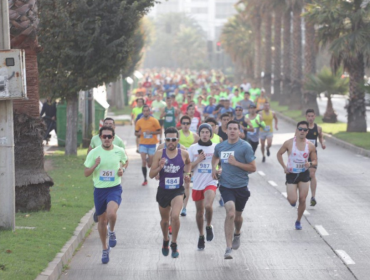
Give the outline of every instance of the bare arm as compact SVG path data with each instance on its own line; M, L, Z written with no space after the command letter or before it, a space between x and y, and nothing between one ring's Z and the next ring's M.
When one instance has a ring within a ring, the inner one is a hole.
M91 145L89 145L87 152L88 155L89 153L93 148L92 149Z
M90 168L86 167L85 168L84 173L85 177L89 177L94 171L98 165L99 165L101 160L99 156L95 161L95 164L91 167Z
M326 146L324 142L322 129L319 125L318 127L319 141L322 147L322 149L326 149Z
M286 171L286 167L287 168L284 162L283 158L283 154L286 152L288 152L288 141L286 141L282 146L277 153L277 157L278 161L283 168L285 172Z
M218 180L217 173L217 169L216 169L218 165L219 161L219 157L217 157L216 153L214 153L212 159L211 163L212 165L212 178L216 180Z
M317 166L318 161L317 158L316 148L315 145L313 145L310 141L309 145L309 149L310 153L311 164L314 166Z
M245 122L248 124L248 128L244 129L247 131L253 132L254 130L254 128L250 120L251 119L245 118Z
M194 140L193 144L194 144L198 142L200 138L197 134L192 132L194 136Z
M149 177L152 179L160 172L164 165L164 162L162 166L161 158L162 152L161 150L157 151L156 151L155 155L154 155L151 168L149 173Z
M249 163L244 163L237 161L233 155L230 155L228 159L228 163L241 169L248 172L255 172L256 170L256 165L255 160Z
M161 132L160 128L159 130L153 131L155 132L151 131L149 131L147 132L153 135L160 134Z
M278 119L274 111L273 113L273 117L275 121L275 129L278 130Z

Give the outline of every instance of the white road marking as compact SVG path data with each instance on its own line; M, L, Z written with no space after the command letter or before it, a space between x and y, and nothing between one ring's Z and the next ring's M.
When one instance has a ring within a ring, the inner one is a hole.
M280 193L286 198L287 198L287 193L285 192Z
M268 183L274 187L275 187L279 186L273 181L268 181Z
M352 264L356 264L355 263L347 253L343 250L335 250L335 251L340 258L341 258L344 263L348 265Z
M15 229L25 229L32 230L36 228L37 227L28 227L20 226L16 226Z
M362 155L358 154L355 155L358 157L364 157Z
M262 171L258 171L258 174L261 176L265 176L266 174Z
M311 214L306 210L305 210L303 214L303 215L307 216Z
M324 228L322 225L315 225L315 228L321 236L328 236L329 234Z

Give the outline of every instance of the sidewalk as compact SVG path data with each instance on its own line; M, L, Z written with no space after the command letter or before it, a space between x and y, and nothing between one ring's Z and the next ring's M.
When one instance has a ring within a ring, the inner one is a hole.
M197 251L198 234L195 219L195 206L193 200L189 200L187 217L181 217L181 225L178 243L180 254L179 259L173 259L169 256L165 257L161 254L162 236L159 224L160 217L155 199L157 184L156 180L149 180L148 186L142 188L141 159L135 151L133 126L123 126L116 129L118 135L127 141L127 150L130 160L130 165L124 174L122 184L123 188L122 203L119 209L116 230L118 242L117 246L111 250L109 264L105 265L101 264L101 246L96 225L92 228L92 232L70 263L69 269L64 272L60 279L66 280L79 279L185 279L219 280L228 279L323 279L355 279L348 269L306 220L302 220L304 230L297 232L294 228L296 209L290 207L283 195L257 174L251 175L250 183L251 197L244 212L244 224L242 229L241 246L238 251L233 251L234 260L224 260L225 242L223 227L226 210L218 206L218 198L214 203L213 223L216 237L211 243L206 243L205 251Z

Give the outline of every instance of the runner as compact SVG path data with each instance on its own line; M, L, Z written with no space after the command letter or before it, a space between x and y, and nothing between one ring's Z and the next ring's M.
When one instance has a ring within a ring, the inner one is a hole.
M213 113L216 107L214 104L215 98L211 97L207 100L209 100L209 105L208 105L204 108L203 115L205 119L209 118L213 118L214 116L214 114Z
M244 97L239 94L239 89L235 89L234 92L233 96L231 98L232 107L235 108L238 104L238 103L244 99Z
M211 139L212 143L217 144L222 142L224 140L217 134L218 130L218 122L213 118L207 118L204 123L205 123L209 124L212 128L212 135Z
M213 210L212 206L216 193L218 182L212 178L212 169L211 162L216 144L212 143L211 140L213 133L212 127L208 124L203 124L198 128L200 139L197 143L192 145L188 150L192 168L194 173L193 176L193 182L192 197L195 202L196 208L196 220L199 232L198 247L199 251L205 249L204 224L204 213L206 220L206 240L209 242L213 240L214 236L213 227L211 223L212 221Z
M166 99L166 105L167 105L163 110L162 108L162 112L160 116L160 119L164 119L163 122L164 129L166 129L169 127L175 127L176 125L178 116L180 112L179 109L176 108L172 106L172 100L170 96L167 96Z
M179 133L176 128L170 126L165 132L166 149L159 150L155 153L152 167L149 175L151 179L158 175L160 176L156 199L159 205L159 209L161 217L161 227L163 235L163 241L162 254L167 257L169 253L169 227L170 217L171 215L172 236L171 245L170 245L172 252L171 256L176 259L179 255L179 252L177 248L177 240L180 224L179 216L183 203L184 190L183 183L185 182L190 183L190 177L191 163L187 152L177 148L177 145L179 141Z
M251 132L254 131L252 124L248 118L246 119L243 113L243 108L239 105L237 105L235 109L235 116L234 120L239 123L241 129L240 130L240 135L239 137L244 140L247 141L247 132Z
M315 145L316 149L316 157L317 155L317 139L318 137L322 148L322 149L326 149L326 145L325 145L323 137L322 128L315 123L315 113L313 109L308 109L306 112L306 119L309 124L309 130L307 134L306 138ZM311 177L310 185L311 193L312 195L310 203L311 206L315 206L317 204L316 197L316 190L317 186L316 171L318 166L317 165L313 165L309 168L310 174L310 179ZM309 161L311 161L310 159L309 157Z
M113 144L115 133L113 128L104 126L100 129L99 134L102 144L94 149L88 154L84 164L85 168L84 174L87 178L93 173L95 211L96 211L98 218L98 230L103 249L102 256L102 263L105 264L109 262L109 255L110 247L115 247L117 243L117 239L114 230L116 219L117 211L121 202L122 187L121 186L121 177L124 172L122 165L125 164L127 159L125 151L121 148ZM108 231L109 241L108 246L106 240ZM108 230L107 228L108 221L109 222Z
M254 152L255 152L258 146L259 142L259 132L261 127L265 129L265 124L261 119L261 115L256 113L256 105L254 104L249 106L249 114L245 116L245 117L249 119L254 129L253 133L249 131L247 134L247 138L252 147Z
M264 106L267 101L268 103L268 99L265 95L265 91L266 90L262 89L261 90L260 96L259 96L255 99L255 103L257 107L257 112L258 112L264 109Z
M228 137L227 132L227 125L230 120L230 117L228 113L224 113L226 114L222 114L220 118L221 120L221 125L218 130L218 134L222 139L223 141L227 140Z
M157 135L161 133L161 127L157 119L150 116L150 109L147 105L143 105L143 118L137 121L135 128L135 135L140 137L139 146L139 151L141 155L142 163L142 172L144 177L144 181L141 186L147 186L147 165L150 169L152 163L153 157L155 153L156 149L156 145L158 142ZM148 160L146 159L148 155Z
M270 155L270 149L272 145L273 135L273 120L275 120L275 129L278 130L278 120L276 115L275 112L271 111L270 109L270 105L268 101L266 101L263 107L262 114L262 120L265 124L265 128L264 129L260 128L260 135L259 135L261 146L261 150L263 157L261 162L265 162L266 158L265 157L265 149L266 139L267 141L267 145L266 149L268 158Z
M248 114L250 105L254 104L250 99L250 94L248 91L244 93L244 99L239 102L239 104L243 109L243 115Z
M190 131L195 133L197 132L201 122L201 119L199 117L195 116L195 106L193 105L189 105L187 108L187 113L186 115L190 117L191 121L191 124L189 128Z
M294 227L298 230L302 230L301 219L306 207L306 199L308 194L310 177L309 167L317 165L317 159L314 145L305 138L308 132L309 123L305 121L300 121L297 126L295 137L284 142L283 146L278 150L277 157L279 162L283 168L286 175L287 197L290 204L294 207L296 206L297 198L297 190L299 193L299 197L298 216ZM283 157L284 152L288 152L288 161L286 166L284 162ZM310 156L311 161L307 160Z
M191 124L191 120L189 116L185 115L180 120L181 125L181 129L179 132L179 143L184 146L185 146L187 150L191 145L198 142L199 138L197 134L190 131L189 128ZM181 212L181 216L185 216L188 214L187 213L186 209L189 198L190 192L190 182L188 183L185 182L184 187L185 185L185 196L183 208Z
M159 135L158 134L160 142L161 144L161 136L163 132L163 127L164 121L165 120L161 119L161 114L162 110L166 107L166 103L164 102L162 98L163 98L161 91L159 91L156 96L156 99L152 102L151 106L153 115L153 117L159 121L161 128Z
M132 109L131 120L131 124L134 124L135 126L136 122L137 116L142 113L142 109L144 104L144 100L143 98L139 98L137 99L136 100L136 106ZM139 153L138 146L139 148L139 137L137 137L136 140L136 148L137 146L136 152Z
M242 212L250 195L248 188L249 179L248 174L256 171L255 157L250 144L239 138L240 125L235 121L230 121L227 125L228 140L216 145L214 154L212 160L212 177L216 180L219 172L216 169L220 159L222 170L219 182L220 186L219 189L225 204L226 216L225 223L226 251L224 255L224 259L232 259L232 249L237 250L240 245L240 237L243 220L242 216Z

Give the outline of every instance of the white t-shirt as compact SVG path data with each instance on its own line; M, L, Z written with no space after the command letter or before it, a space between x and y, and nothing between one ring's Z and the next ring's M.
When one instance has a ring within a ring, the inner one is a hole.
M197 159L198 155L198 150L202 150L207 158L196 165L193 170L193 190L204 190L208 186L217 186L218 181L212 178L212 165L211 163L215 148L216 144L212 144L211 146L202 146L197 143L190 146L188 150L190 161L193 162Z
M199 118L195 117L193 117L191 123L189 130L192 132L197 133L198 133L198 125L200 121Z
M247 84L241 84L240 86L243 90L245 92L249 91L250 87L251 89L251 84L249 83L245 83Z

